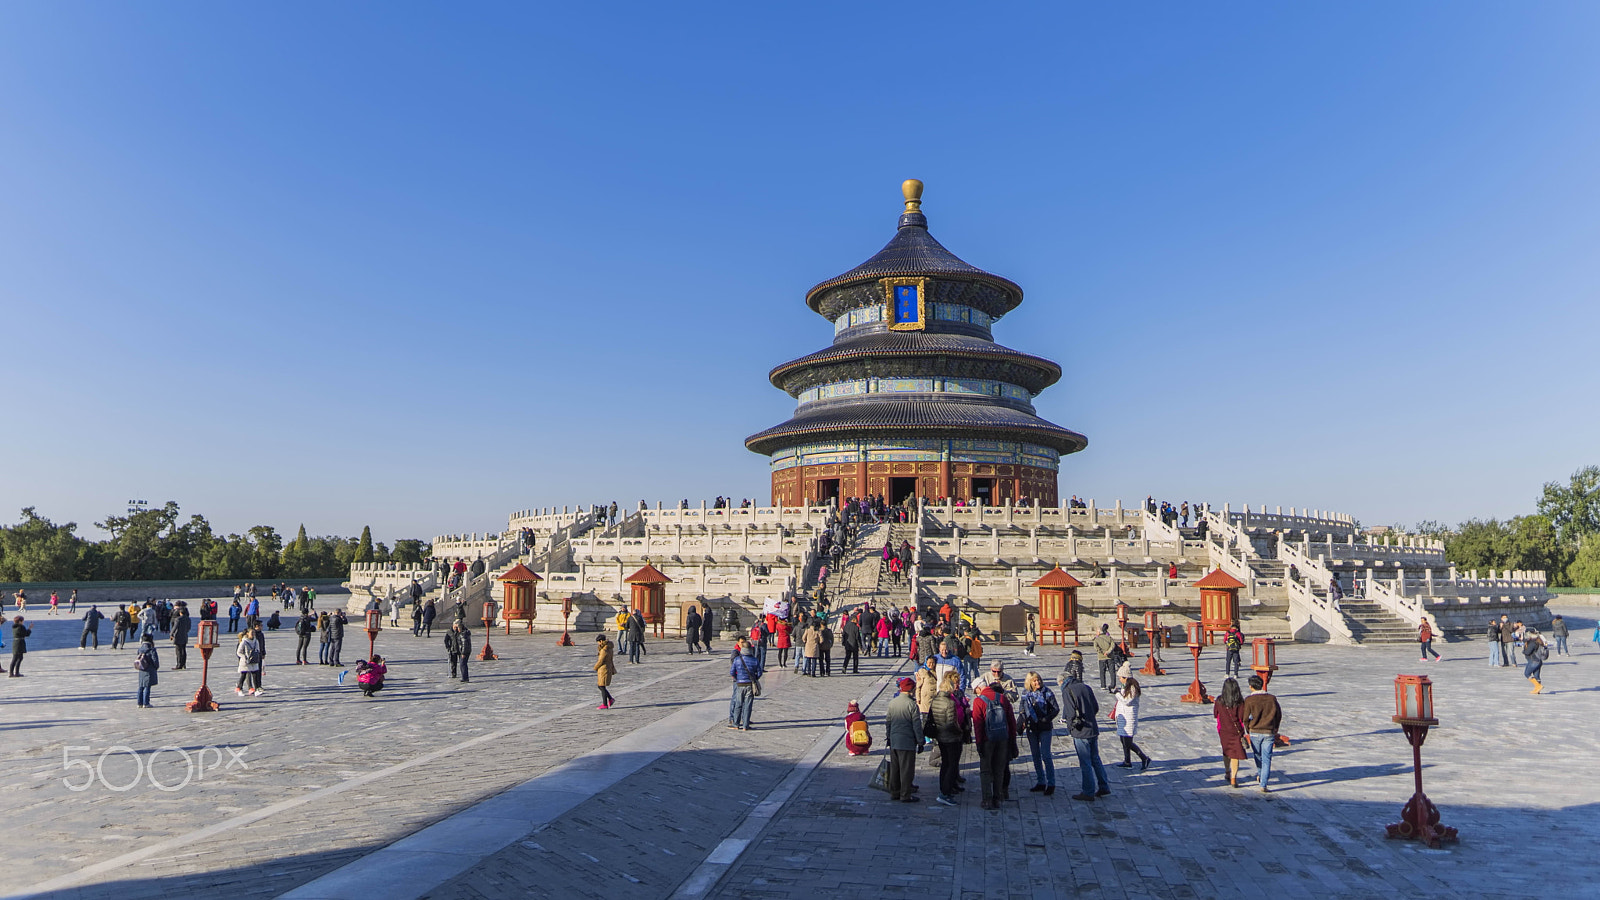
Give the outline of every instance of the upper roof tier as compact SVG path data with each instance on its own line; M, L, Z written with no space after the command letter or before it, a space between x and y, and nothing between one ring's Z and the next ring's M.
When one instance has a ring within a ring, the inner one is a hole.
M1010 280L974 267L954 255L928 233L926 216L920 210L922 182L911 178L902 185L906 203L896 234L879 252L852 270L817 284L808 291L806 300L809 307L832 320L840 310L826 300L838 289L875 282L880 278L927 276L949 281L973 283L993 289L982 292L986 301L981 304L990 315L998 317L1015 308L1023 299L1022 288Z

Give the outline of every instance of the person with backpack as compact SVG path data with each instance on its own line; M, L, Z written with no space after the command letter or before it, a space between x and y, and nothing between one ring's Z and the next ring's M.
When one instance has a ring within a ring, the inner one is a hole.
M997 681L989 681L979 692L972 704L975 738L978 750L982 796L980 808L992 811L998 810L1000 801L1010 799L1010 761L1019 755L1016 742L1018 732L1016 718L1011 703Z
M1082 789L1071 799L1092 803L1096 798L1110 795L1109 782L1098 752L1098 703L1091 688L1083 682L1083 666L1079 659L1070 659L1063 673L1063 711L1070 714L1068 722L1081 775Z
M1523 640L1523 650L1525 657L1524 675L1534 686L1532 694L1542 694L1543 686L1540 678L1543 663L1549 658L1550 652L1549 646L1541 637L1536 629L1527 628Z
M1152 759L1133 741L1138 728L1140 687L1136 678L1130 676L1125 679L1122 691L1118 696L1113 712L1118 734L1124 753L1124 761L1117 765L1122 768L1132 768L1131 756L1135 754L1141 759L1140 772L1147 770Z
M134 665L138 675L138 686L136 703L139 708L153 708L151 702L151 688L158 683L159 656L155 646L153 636L146 636L141 643Z
M1425 615L1419 625L1418 634L1418 640L1421 651L1421 661L1425 662L1429 661L1429 654L1433 654L1433 661L1437 662L1442 657L1431 647L1434 635L1430 620Z
M914 697L915 679L906 677L899 680L897 693L886 708L886 732L890 750L887 771L887 783L891 799L909 803L916 802L914 778L917 750L923 740L922 719Z
M872 742L867 719L860 711L858 701L852 700L848 704L845 720L845 743L848 754L852 756L864 755L870 751Z
M1223 642L1226 653L1225 660L1225 676L1237 677L1240 670L1242 649L1245 643L1245 637L1237 624L1229 626L1224 635Z
M1054 721L1060 710L1056 697L1037 672L1029 672L1026 676L1020 702L1022 727L1027 736L1036 777L1036 784L1029 790L1051 796L1055 791L1055 770L1051 746Z

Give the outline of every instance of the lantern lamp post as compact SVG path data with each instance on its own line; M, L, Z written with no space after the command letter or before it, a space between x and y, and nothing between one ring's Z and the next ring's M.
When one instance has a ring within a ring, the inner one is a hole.
M481 661L497 660L498 656L494 651L490 642L492 627L496 619L495 615L496 609L495 601L490 597L485 600L483 613L484 635L483 645L477 658Z
M1116 619L1122 641L1126 646L1127 638L1127 625L1129 608L1123 601L1118 600L1115 607L1116 615Z
M208 672L209 660L213 651L217 648L218 622L213 619L199 621L198 626L196 648L200 650L203 662L202 671L202 683L193 700L184 706L190 713L217 711L221 708L214 700L208 686Z
M1273 673L1278 667L1275 661L1275 642L1273 638L1267 637L1259 637L1252 640L1253 659L1251 669L1262 678L1264 688L1269 685Z
M1199 677L1199 662L1204 638L1202 622L1191 622L1186 624L1186 642L1194 661L1194 679L1186 693L1180 698L1180 702L1197 703L1210 703L1211 699Z
M1149 653L1146 663L1140 670L1141 674L1152 675L1165 675L1158 658L1159 642L1159 619L1158 612L1154 610L1144 613L1145 630L1150 644Z
M365 629L369 637L369 649L368 657L369 661L375 653L375 639L377 634L383 630L381 622L382 614L380 610L373 609L365 613L366 620Z
M562 607L564 626L563 634L558 642L558 646L565 646L569 647L575 645L570 636L568 620L573 610L573 598L569 596L563 600Z
M1440 812L1422 791L1421 749L1430 727L1439 724L1433 715L1432 684L1428 676L1398 675L1395 681L1396 714L1391 719L1400 724L1413 750L1415 793L1402 809L1402 822L1386 826L1389 839L1416 839L1436 849L1443 842L1458 842L1458 829L1440 825Z

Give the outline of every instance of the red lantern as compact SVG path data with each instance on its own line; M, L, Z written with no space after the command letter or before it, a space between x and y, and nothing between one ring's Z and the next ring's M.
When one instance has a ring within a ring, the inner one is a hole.
M1057 566L1030 586L1039 588L1039 626L1042 633L1054 632L1054 642L1058 645L1064 644L1064 632L1069 629L1074 632L1074 647L1078 644L1076 605L1076 589L1082 586L1081 582Z
M1264 687L1269 684L1273 673L1278 667L1275 661L1275 640L1268 637L1259 637L1252 640L1253 659L1251 669L1262 678Z
M1398 724L1431 726L1439 724L1433 713L1432 682L1427 676L1399 675L1395 681L1395 694L1396 712L1392 720Z
M1145 630L1150 642L1149 654L1146 663L1140 670L1141 674L1152 675L1162 675L1166 674L1159 664L1158 654L1160 641L1159 630L1159 619L1157 611L1149 611L1144 614Z

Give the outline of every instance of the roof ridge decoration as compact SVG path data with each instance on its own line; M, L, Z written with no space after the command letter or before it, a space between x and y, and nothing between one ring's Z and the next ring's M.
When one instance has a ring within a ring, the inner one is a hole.
M916 179L908 179L901 185L906 207L899 219L897 232L879 252L851 270L817 284L807 292L806 303L818 312L821 295L837 287L889 278L936 277L951 280L985 283L999 289L1007 298L1006 311L1022 303L1023 292L1020 286L1008 279L973 266L958 257L943 246L928 232L926 215L921 210L923 183Z

